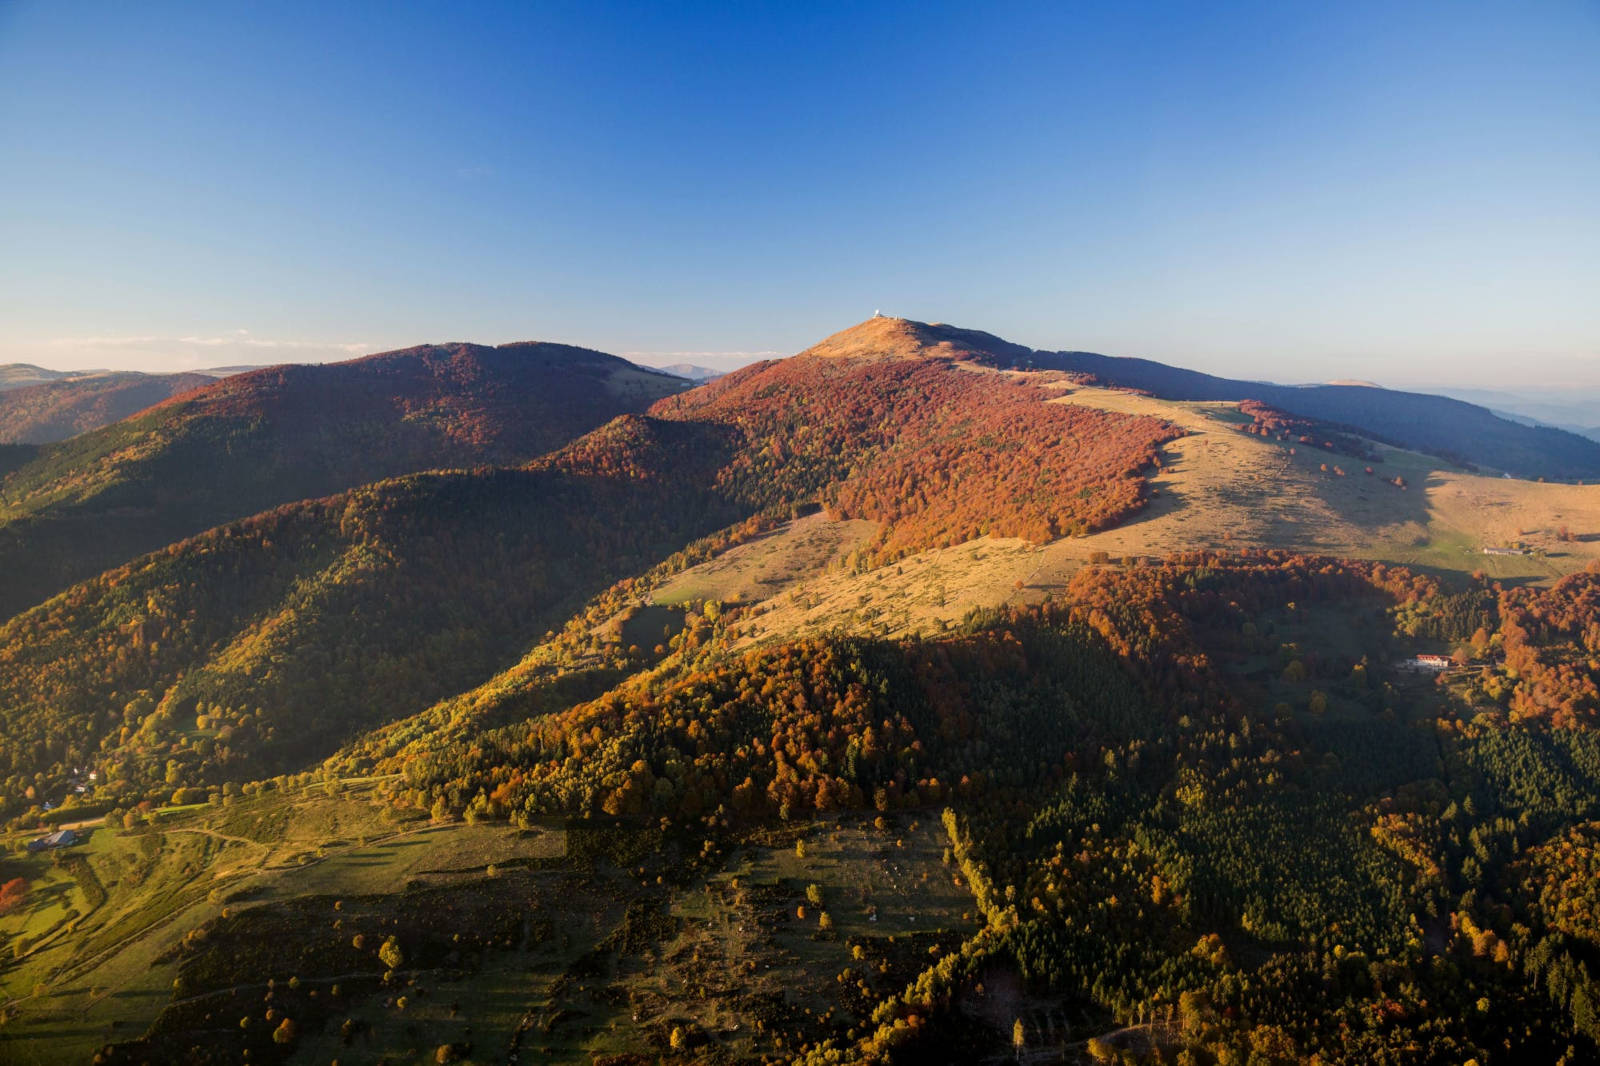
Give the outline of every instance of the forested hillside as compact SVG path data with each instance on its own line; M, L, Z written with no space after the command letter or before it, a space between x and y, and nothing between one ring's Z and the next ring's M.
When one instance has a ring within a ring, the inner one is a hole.
M174 374L109 373L0 391L0 443L49 444L109 425L177 395L213 384L217 380L213 375L193 373Z
M331 365L277 367L239 374L105 428L45 447L0 482L0 616L8 617L83 579L226 521L242 518L291 501L321 496L380 479L426 469L525 462L626 411L640 410L686 383L601 353L559 345L517 344L494 348L462 344L419 347Z
M1039 384L1013 382L1000 375L956 368L953 351L916 347L905 350L866 328L845 352L814 349L791 359L748 367L652 408L658 417L709 421L737 427L751 443L719 477L719 482L757 502L816 495L840 516L869 518L885 524L877 546L879 559L957 543L987 534L1039 541L1103 528L1131 512L1140 503L1143 475L1157 460L1158 445L1179 435L1177 429L1154 418L1132 418L1094 409L1047 404L1051 394Z
M0 635L5 672L3 757L11 811L43 798L83 764L101 765L132 799L314 765L348 738L489 678L588 597L710 532L757 515L822 504L883 522L877 553L884 557L993 532L1042 539L1105 525L1138 507L1143 469L1174 431L1162 421L1045 403L1048 393L943 361L799 361L756 368L685 402L664 401L656 417L623 416L526 468L412 477L285 508L201 536L94 579L13 620Z
M894 643L841 637L725 654L740 615L693 617L673 645L677 664L591 701L408 755L393 796L402 806L533 825L552 815L657 819L715 838L733 827L835 818L852 809L883 820L943 807L957 878L971 887L984 928L930 961L922 974L881 998L843 999L828 1018L799 1025L787 1046L806 1062L939 1061L955 1046L976 1057L999 1042L978 1002L985 986L1018 975L1034 1000L1095 1005L1127 1029L1077 1047L1086 1060L1232 1062L1460 1062L1500 1050L1541 1062L1593 1048L1600 989L1586 960L1596 941L1583 871L1594 865L1591 819L1600 811L1600 739L1590 732L1547 731L1410 681L1394 664L1418 643L1502 646L1491 589L1454 592L1402 569L1272 554L1177 556L1156 567L1084 569L1056 604L973 616L959 635ZM1317 648L1303 638L1355 617L1369 620L1354 642ZM852 913L849 899L834 899L829 912Z
M790 359L758 364L564 437L531 461L409 474L275 507L198 534L84 580L0 626L0 806L11 832L0 860L0 1054L64 1048L107 1065L334 1060L887 1063L1432 1064L1593 1061L1600 1056L1600 854L1600 563L1584 568L1590 488L1541 485L1538 549L1557 562L1545 584L1473 573L1482 548L1463 539L1437 570L1260 548L1233 550L1218 520L1296 482L1344 502L1375 556L1428 538L1423 511L1441 504L1422 457L1386 451L1347 427L1261 401L1189 407L1097 388L1060 369L1017 371L1035 354L975 332L875 318ZM425 432L510 457L550 430L446 385L381 435ZM1215 548L1107 551L1108 536L1194 520L1208 506ZM219 426L251 409L258 388L203 392ZM1502 481L1461 475L1454 483L1483 505ZM395 374L448 374L421 355L389 366ZM372 410L417 389L372 386ZM446 361L476 381L481 352ZM89 836L50 843L59 824Z
M694 427L667 426L673 449L693 457L659 478L602 477L554 467L417 475L278 510L216 530L98 577L12 620L0 633L3 736L0 750L9 809L55 789L85 763L99 767L111 787L167 786L248 779L312 765L360 730L417 710L494 672L594 593L735 516L732 508L699 486L713 466L718 444Z

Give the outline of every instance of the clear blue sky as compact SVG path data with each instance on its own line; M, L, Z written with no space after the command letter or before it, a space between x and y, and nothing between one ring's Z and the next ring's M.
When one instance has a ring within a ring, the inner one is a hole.
M558 339L621 353L789 353L876 311L983 328L1033 346L1148 356L1216 372L1283 379L1600 384L1600 2L1501 3L763 4L88 3L0 1L0 362L159 367L318 359L433 340Z

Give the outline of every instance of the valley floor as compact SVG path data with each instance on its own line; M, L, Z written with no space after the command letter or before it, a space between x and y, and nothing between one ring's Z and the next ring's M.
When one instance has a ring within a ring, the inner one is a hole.
M0 1061L34 1066L88 1062L100 1047L149 1033L154 1062L212 1030L274 1023L261 1004L298 1023L295 1063L432 1061L439 1046L471 1047L471 1061L589 1062L595 1056L664 1050L675 1041L743 1058L774 1045L797 1050L803 1038L899 986L942 950L952 949L981 926L970 891L948 863L948 841L935 812L902 814L880 828L858 816L799 823L693 857L649 829L552 825L537 829L393 819L375 801L371 782L316 783L215 806L163 811L140 831L90 829L87 842L67 853L78 873L61 878L51 857L30 857L39 881L27 911L0 919L22 944L0 975ZM390 935L406 954L387 979L376 949ZM368 941L352 952L352 933Z

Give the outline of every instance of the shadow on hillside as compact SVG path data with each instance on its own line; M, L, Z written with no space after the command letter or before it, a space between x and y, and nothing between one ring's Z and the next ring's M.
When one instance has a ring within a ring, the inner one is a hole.
M1130 530L1169 516L1182 527L1190 544L1228 550L1259 546L1313 554L1346 555L1357 549L1356 536L1367 543L1410 535L1418 549L1427 547L1429 515L1426 490L1433 476L1417 479L1374 463L1318 448L1276 446L1272 452L1232 450L1226 423L1222 423L1161 452L1162 466L1147 483L1146 504L1119 526ZM1178 545L1160 545L1158 555ZM1406 480L1404 486L1394 483L1396 475Z
M1184 469L1185 458L1169 446L1158 449L1161 465L1157 470L1146 469L1140 507L1111 528L1125 528L1143 524L1179 511L1190 505L1184 494L1177 486Z
M122 999L130 999L164 1001L166 997L163 992L147 989L125 989L110 993L111 998Z
M48 1034L51 1040L92 1036L100 1036L105 1030L95 1027L80 1027L78 1028L53 1028L48 1030ZM0 1042L6 1042L15 1041L20 1043L39 1039L39 1031L8 1034L0 1033Z
M1386 471L1381 463L1370 464L1373 474L1364 473L1368 465L1340 456L1323 457L1319 455L1304 459L1297 455L1295 460L1309 463L1303 472L1314 479L1321 498L1338 518L1370 534L1375 534L1386 527L1416 527L1414 548L1426 548L1430 539L1426 531L1430 519L1427 496L1428 490L1442 483L1433 470L1419 482L1396 472ZM1401 477L1405 484L1395 484L1395 477ZM1329 467L1327 473L1320 469L1323 464Z

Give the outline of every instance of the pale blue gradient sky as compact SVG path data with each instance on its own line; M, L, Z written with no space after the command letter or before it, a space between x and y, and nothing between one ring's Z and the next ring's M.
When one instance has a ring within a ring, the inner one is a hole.
M1363 378L1389 383L1600 384L1600 2L1545 3L716 5L0 2L0 362L156 368L330 358L433 340L555 339L670 362L729 363L728 353L792 352L877 310L988 329L1025 344L1155 358L1218 373L1292 381Z

